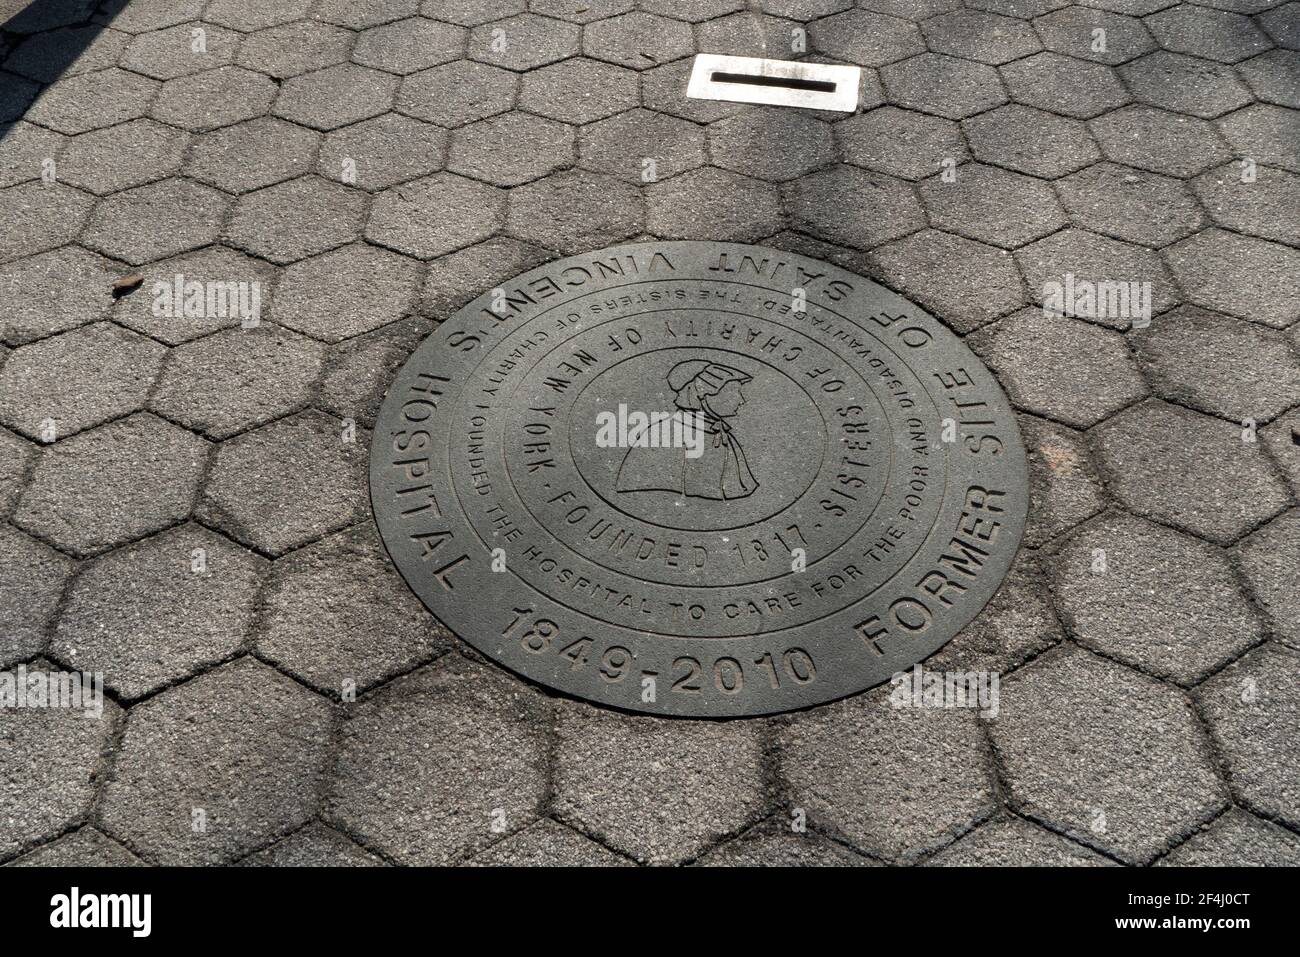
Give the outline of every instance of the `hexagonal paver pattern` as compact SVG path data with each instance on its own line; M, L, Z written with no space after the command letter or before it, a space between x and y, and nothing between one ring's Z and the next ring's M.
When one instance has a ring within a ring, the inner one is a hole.
M519 95L519 107L531 113L566 122L587 123L607 117L638 105L638 75L632 70L585 58L573 58L526 74L522 79ZM683 99L678 91L674 91L674 99ZM656 105L648 101L646 105L654 109Z
M955 182L946 182L942 175L932 177L920 185L919 192L932 226L994 245L1013 248L1047 235L1067 225L1067 218L1049 185L1033 178L978 164L968 164L955 173Z
M237 57L239 65L263 73L280 80L346 62L349 58L354 39L353 32L319 22L301 20L261 30L244 38Z
M866 67L877 67L925 52L926 44L916 26L908 21L863 10L851 10L812 22L808 30L808 37L813 50L836 59ZM956 51L941 48L942 44L932 44L931 49L939 53L951 53Z
M324 139L317 166L320 175L368 190L378 190L440 170L443 166L447 150L448 133L439 127L395 113L389 113L329 133Z
M160 80L166 80L230 64L239 41L239 35L218 26L190 23L139 35L131 40L120 61L120 65L134 72ZM197 46L201 36L202 46Z
M225 239L236 246L280 264L290 263L344 244L355 237L363 217L366 204L364 195L356 190L316 177L304 177L252 192L240 198L226 228Z
M1205 218L1196 202L1181 181L1145 171L1103 162L1058 180L1056 188L1074 223L1086 229L1126 241L1155 246L1164 246L1196 231L1205 223Z
M82 234L83 244L106 254L133 264L145 263L207 245L217 240L229 201L221 192L182 178L173 178L118 193L103 201L95 210Z
M1237 72L1257 98L1265 102L1300 110L1300 52L1293 50L1271 50L1236 65Z
M1050 867L1103 866L1112 863L1105 858L1067 839L1021 819L1014 818L986 824L942 851L926 863L933 866L956 867Z
M1229 810L1208 828L1195 835L1158 862L1158 866L1205 867L1255 866L1260 867L1293 867L1300 863L1300 839L1279 826L1262 820L1246 812L1234 808Z
M695 99L684 96L693 64L693 59L685 59L648 70L640 74L643 106L647 109L700 123L708 123L742 111L746 105L723 101ZM582 87L580 95L576 84L570 84L567 96L558 86L558 74L547 83L547 98L556 102L567 99L575 106L589 107L599 89ZM630 80L632 88L631 106L637 105L636 86L638 74L630 70L588 60L566 62L547 69L557 71L572 63L592 64L606 71L607 79L617 79L620 88L625 89ZM521 103L525 108L536 111L526 98ZM601 115L608 115L619 110L611 108ZM525 77L525 92L530 88L530 81ZM588 73L597 73L596 68L585 68ZM602 97L597 103L603 105L606 98ZM703 50L708 51L701 40Z
M371 867L386 866L386 862L362 848L354 842L333 829L316 821L270 847L242 859L238 865L252 867Z
M46 88L26 110L25 119L67 134L76 134L117 124L141 117L154 96L159 93L159 82L115 68L98 72L76 75L56 82Z
M429 319L414 316L386 326L374 332L355 337L332 349L327 371L321 381L317 407L343 418L355 419L367 428L372 428L381 402L399 367L434 327Z
M306 173L310 170L321 139L320 134L274 117L260 117L204 134L196 138L188 154L184 172L189 176L234 194L260 189Z
M1099 158L1099 152L1084 123L1018 104L1011 104L974 118L963 121L962 125L974 155L980 160L1039 177L1055 178L1086 166Z
M678 21L643 12L635 12L619 15L584 27L582 48L584 55L634 69L644 70L694 53L694 41L690 25Z
M1212 124L1202 120L1143 105L1131 105L1089 122L1090 128L1106 157L1114 162L1179 177L1188 177L1227 160L1232 155Z
M71 139L58 159L58 175L64 182L101 195L160 179L178 171L190 139L187 134L146 119L139 119L114 127L86 133Z
M44 845L6 865L18 867L133 867L145 866L144 862L119 844L90 827L83 827L71 834Z
M265 114L276 95L277 86L269 77L235 66L228 66L166 81L150 108L150 116L168 124L197 131L211 130Z
M791 832L785 822L775 819L773 823L761 825L738 838L726 842L711 851L695 862L695 866L716 867L841 867L874 866L877 862L873 859L850 850L813 832Z
M516 71L525 71L549 64L578 54L581 44L582 29L577 25L533 14L523 14L475 27L469 34L468 51L472 59Z
M833 125L835 139L846 162L906 179L917 180L940 172L946 160L956 166L970 157L957 123L887 105Z
M1166 253L1170 268L1189 300L1204 307L1277 327L1285 327L1300 318L1300 251L1283 245L1216 229L1207 229L1169 248Z
M509 195L507 230L517 238L568 254L608 246L637 235L645 228L644 207L640 191L621 181L599 174L576 171L558 173L513 190Z
M65 585L75 566L72 560L8 525L0 526L0 599L6 609L22 609L23 613L17 616L7 616L5 632L0 633L0 666L28 658L40 652L45 645L46 627L53 615Z
M7 514L15 503L25 482L28 465L38 454L37 448L29 442L5 429L0 429L0 513Z
M378 0L365 4L357 4L348 0L322 0L312 12L312 17L355 30L359 30L391 22L417 13L420 6L419 0Z
M1081 434L1065 427L1022 414L1019 424L1029 460L1031 505L1024 543L1030 547L1037 547L1102 510L1104 502L1101 484L1089 461L1085 440Z
M571 126L520 112L513 112L499 117L487 119L461 128L454 133L447 163L450 171L501 186L514 186L573 165L577 139Z
M314 4L314 0L279 0L274 4L268 4L263 0L213 0L204 13L205 19L214 23L218 23L233 29L248 32L266 28L303 17Z
M364 32L357 40L352 55L353 62L385 71L405 75L459 59L465 52L467 31L460 27L423 18L410 18L372 28Z
M282 84L273 110L276 115L320 130L332 130L385 112L393 106L399 80L393 75L353 64L342 64L291 78Z
M993 67L966 60L933 53L925 53L880 69L880 78L893 104L952 119L959 119L979 113L1008 102L997 72Z
M1214 62L1161 50L1121 66L1119 72L1136 98L1142 102L1173 111L1206 118L1218 116L1247 104L1252 100L1250 92L1238 79L1231 68Z
M1048 50L1078 58L1112 65L1126 62L1154 49L1156 45L1142 21L1135 18L1081 6L1071 6L1037 18L1033 22L1036 30Z
M540 867L566 866L589 867L632 866L632 862L568 827L548 819L544 819L507 838L475 856L469 863L473 866Z
M963 10L943 14L926 21L922 26L930 51L952 55L996 65L1020 59L1040 51L1042 47L1031 25L1025 21L993 13L970 10Z
M112 305L111 286L120 273L101 257L76 247L64 248L0 266L0 299L7 303L3 323L0 327L0 338L13 346L82 325L102 317Z
M425 16L438 20L465 26L474 26L523 12L527 0L422 0L420 12ZM598 2L591 5L599 6Z
M293 265L286 269L276 292L276 317L281 324L318 339L334 342L369 331L399 319L409 311L418 277L418 265L409 258L362 244L354 244Z
M0 236L0 261L7 261L64 245L74 237L86 219L93 203L92 197L78 190L59 184L46 185L30 182L0 190L0 218L6 225Z
M1284 641L1300 649L1300 604L1294 584L1295 572L1300 555L1300 510L1291 510L1247 538L1240 547L1239 562L1247 581L1265 613L1269 615L1274 632Z
M472 247L443 256L429 263L420 299L420 312L440 321L481 293L550 259L553 254L534 246L506 237L497 237Z
M402 113L447 127L455 127L504 112L514 105L519 81L517 76L509 71L482 64L465 61L456 61L403 78L396 99L396 109Z
M501 189L448 173L440 173L383 190L375 199L364 235L370 240L422 259L430 259L485 239L497 230L505 207L506 195Z
M1080 119L1088 119L1127 103L1130 97L1112 68L1099 64L1087 62L1053 52L1045 51L1027 58L1006 64L1000 68L1000 73L1013 101L1032 107Z
M1243 180L1243 167L1239 162L1208 172L1197 178L1194 187L1201 201L1215 222L1230 229L1296 246L1300 244L1300 176L1281 170L1255 167L1250 180Z
M861 248L871 248L924 228L925 218L910 185L882 174L843 166L836 166L821 172L808 175L785 185L782 192L792 227L830 241Z
M831 132L828 124L808 114L775 108L754 108L709 126L709 150L716 166L768 181L783 181L798 177L833 162L835 157Z
M647 210L646 229L662 238L694 238L753 242L780 229L781 215L777 189L772 185L711 167L706 167L675 177L667 182L651 184L645 190Z
M585 126L579 134L579 163L586 169L607 174L632 183L657 182L703 165L707 162L704 131L694 124L674 117L642 109L635 109Z
M4 69L40 83L52 83L60 77L101 70L115 65L132 39L130 35L111 29L106 30L96 25L63 27L31 35L10 52L4 64ZM7 28L21 33L14 17L5 24ZM53 5L45 4L39 8L47 11ZM37 9L29 5L26 12Z
M69 139L63 135L23 121L0 124L0 189L38 178L46 168L46 160L54 158Z
M1146 18L1145 22L1165 50L1191 54L1226 63L1233 63L1268 49L1270 44L1268 37L1245 16L1221 10L1214 10L1192 4L1180 4Z

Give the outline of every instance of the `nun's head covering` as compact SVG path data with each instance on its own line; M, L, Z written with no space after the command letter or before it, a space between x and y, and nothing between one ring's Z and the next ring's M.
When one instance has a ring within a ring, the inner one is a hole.
M733 368L704 360L686 360L675 365L668 374L667 382L676 395L675 404L680 409L688 411L701 411L704 400L717 394L730 382L748 383L753 377Z

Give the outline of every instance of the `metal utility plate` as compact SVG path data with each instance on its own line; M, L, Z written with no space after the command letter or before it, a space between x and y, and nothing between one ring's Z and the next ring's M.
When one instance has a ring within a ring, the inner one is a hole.
M686 95L693 98L848 112L856 112L861 71L860 67L713 54L700 54L695 57Z

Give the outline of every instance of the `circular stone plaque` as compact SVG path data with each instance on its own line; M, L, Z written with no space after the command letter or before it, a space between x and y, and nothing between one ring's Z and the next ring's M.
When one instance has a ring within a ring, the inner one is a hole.
M866 279L821 261L773 249L715 242L649 242L606 249L541 266L481 295L440 326L402 366L381 407L371 455L371 496L377 523L395 565L424 604L462 638L507 668L551 688L619 708L664 715L716 717L775 713L825 702L874 686L931 655L974 617L996 590L1016 554L1026 517L1027 477L1024 452L1010 405L988 369L948 329L911 303Z

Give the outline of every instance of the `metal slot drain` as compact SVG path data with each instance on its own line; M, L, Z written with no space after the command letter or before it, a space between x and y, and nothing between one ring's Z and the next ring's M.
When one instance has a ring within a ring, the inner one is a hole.
M686 95L693 98L848 112L856 111L861 70L857 67L711 54L700 54L695 57Z

